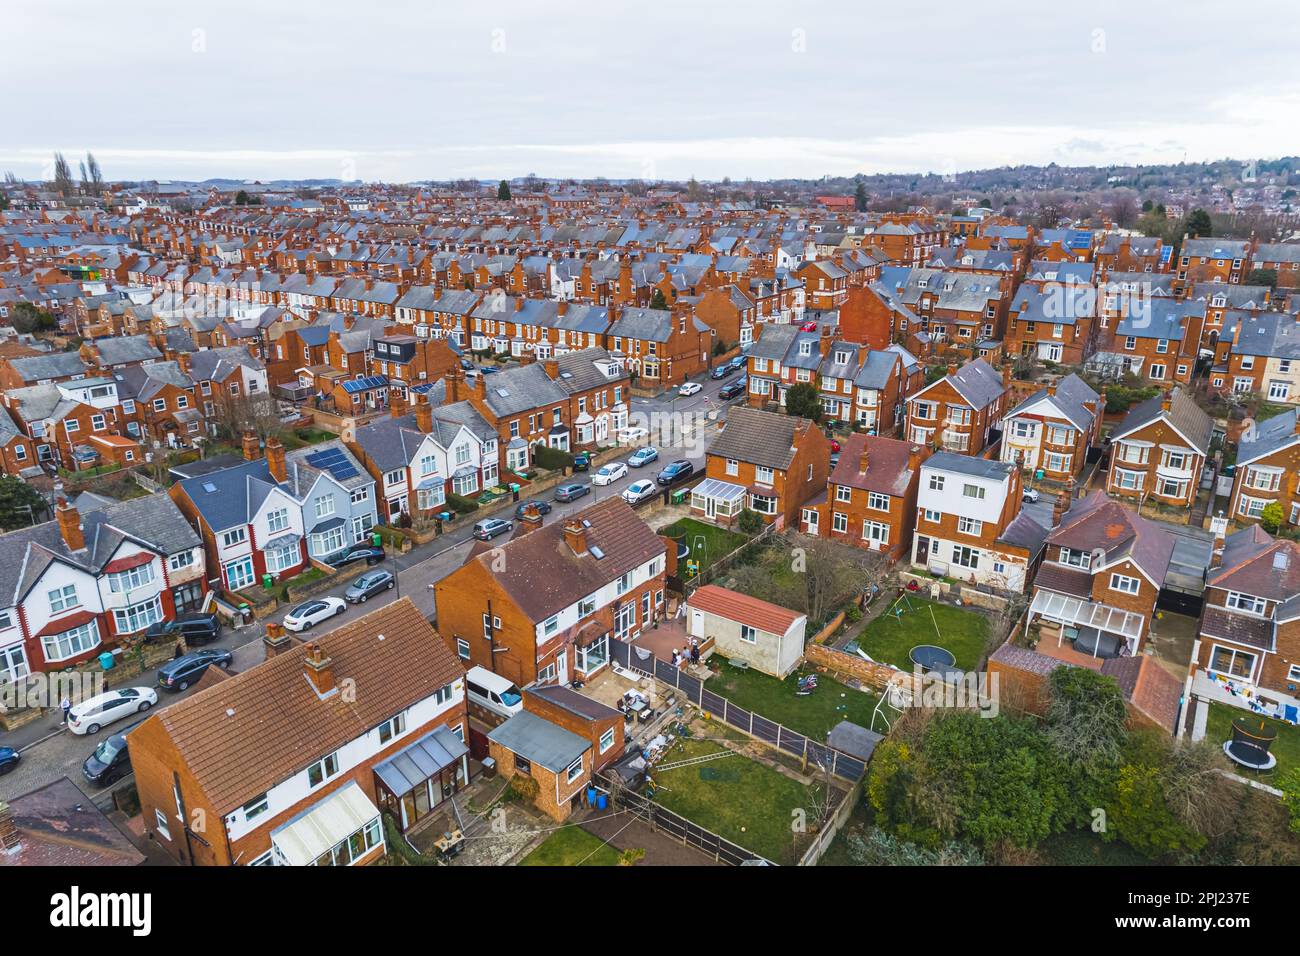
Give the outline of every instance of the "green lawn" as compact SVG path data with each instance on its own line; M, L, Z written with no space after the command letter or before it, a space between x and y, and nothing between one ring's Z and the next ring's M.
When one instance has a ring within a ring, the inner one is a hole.
M685 542L691 549L690 558L699 562L701 573L716 560L726 556L746 543L750 539L744 533L729 530L691 518L683 518L661 530L661 534L677 539L685 538Z
M654 800L663 806L735 843L776 863L786 863L793 836L791 825L793 809L805 809L811 815L809 787L739 753L716 760L666 771L651 771L657 790ZM677 741L663 759L667 763L721 751L722 745L707 740L684 738Z
M783 681L751 669L747 670L734 667L720 654L714 654L707 663L718 673L706 682L707 689L723 696L738 706L757 713L821 742L832 727L845 719L869 729L877 699L874 695L842 685L827 675L820 674L817 688L810 696L796 696L798 670Z
M977 612L936 604L909 594L897 607L904 611L897 617L888 609L869 623L858 638L858 644L873 660L910 670L913 666L908 653L919 644L932 644L946 648L954 654L957 667L967 671L973 670L978 666L987 638L987 620Z
M1272 778L1294 767L1300 767L1300 727L1254 714L1225 704L1210 703L1206 726L1206 739L1219 746L1232 737L1231 721L1240 716L1246 716L1255 721L1263 720L1266 726L1277 731L1277 738L1269 750L1278 760L1275 770L1259 775L1266 778ZM1233 766L1236 772L1248 775L1252 772Z
M618 866L619 852L598 838L577 826L568 826L555 832L521 861L519 866Z

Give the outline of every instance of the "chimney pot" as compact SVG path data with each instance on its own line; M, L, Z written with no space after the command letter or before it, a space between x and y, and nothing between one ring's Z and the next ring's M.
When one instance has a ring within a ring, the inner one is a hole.
M923 459L923 448L920 446L912 446L909 451L908 464L908 468L910 472L916 472L919 468Z
M947 374L950 376L955 376L958 370L958 364L954 361L950 361L948 365Z
M260 441L255 431L250 429L244 432L242 440L242 451L244 459L248 461L253 461L260 457Z
M282 624L272 622L267 624L263 640L266 659L270 659L292 646L292 640Z
M432 431L433 411L430 403L427 399L424 401L417 401L415 408L415 418L417 429L421 432L426 434Z
M308 650L305 662L305 673L319 696L325 696L336 690L336 683L334 677L331 658L324 654L318 644L313 643L308 646Z
M405 397L401 391L394 388L390 388L388 394L389 406L391 417L395 419L404 416L407 410Z

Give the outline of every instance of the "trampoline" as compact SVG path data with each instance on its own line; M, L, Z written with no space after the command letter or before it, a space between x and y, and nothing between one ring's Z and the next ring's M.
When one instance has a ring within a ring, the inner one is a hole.
M913 647L909 653L910 660L925 671L945 671L952 668L955 664L955 657L950 651L935 645L924 644Z
M1223 744L1224 754L1232 761L1240 766L1257 771L1271 771L1276 765L1278 759L1268 751L1277 736L1276 730L1268 728L1263 722L1244 717L1234 719L1232 726L1232 738Z

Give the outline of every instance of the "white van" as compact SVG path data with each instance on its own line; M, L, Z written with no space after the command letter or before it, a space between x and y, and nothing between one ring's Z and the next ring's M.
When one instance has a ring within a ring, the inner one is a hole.
M475 666L468 669L466 676L466 687L469 700L505 717L509 717L521 711L523 707L521 692L511 681L480 666Z

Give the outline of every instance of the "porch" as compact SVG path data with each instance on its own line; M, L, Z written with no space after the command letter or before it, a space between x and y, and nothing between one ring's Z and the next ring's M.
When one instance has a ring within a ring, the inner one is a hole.
M471 778L469 750L465 743L446 727L438 727L375 767L376 793L383 808L393 814L404 833L438 811L442 804L468 785Z
M1026 632L1037 616L1041 629L1040 652L1056 656L1041 645L1055 643L1057 651L1069 650L1078 660L1063 655L1059 658L1076 664L1091 660L1096 664L1087 663L1083 666L1100 667L1100 661L1119 656L1132 656L1137 653L1144 630L1145 618L1138 614L1039 587L1035 595L1026 619Z
M692 512L702 514L705 518L729 525L744 510L747 490L744 486L712 478L708 478L692 488L690 501Z

